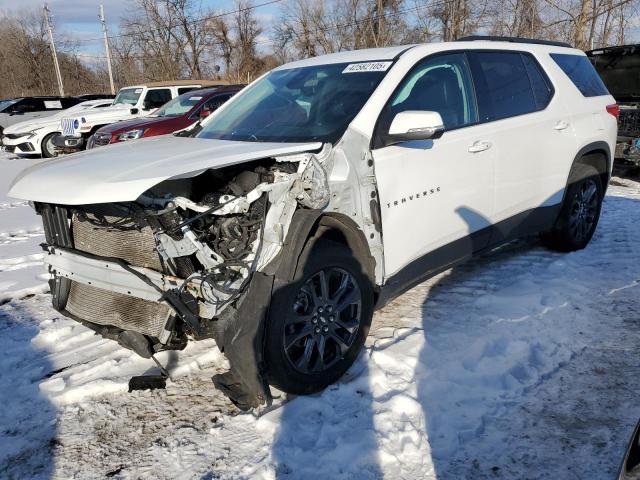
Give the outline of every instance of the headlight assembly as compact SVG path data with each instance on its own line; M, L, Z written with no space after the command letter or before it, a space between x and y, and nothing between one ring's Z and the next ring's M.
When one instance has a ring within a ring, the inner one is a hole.
M128 131L127 131L118 135L117 139L119 140L117 141L126 141L131 140L138 139L142 137L144 133L144 129L136 129Z

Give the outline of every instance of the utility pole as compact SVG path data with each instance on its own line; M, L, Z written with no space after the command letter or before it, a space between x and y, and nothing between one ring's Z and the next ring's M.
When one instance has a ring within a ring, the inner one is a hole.
M103 31L107 62L111 93L111 94L115 95L115 90L112 69L111 59L109 46L108 39L108 35L104 12L102 3L99 7L99 18L101 22Z
M64 96L64 90L62 78L59 66L53 35L51 24L50 11L46 3L43 5L45 25L49 35L50 42L50 46L53 56L54 66L58 84L60 96Z

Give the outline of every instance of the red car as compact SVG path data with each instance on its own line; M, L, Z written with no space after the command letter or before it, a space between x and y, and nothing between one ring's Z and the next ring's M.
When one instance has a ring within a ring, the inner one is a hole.
M97 130L88 143L87 148L93 148L119 142L160 135L169 134L186 128L199 120L207 116L218 108L236 93L242 89L244 85L236 85L216 88L193 90L178 96L165 104L152 114L144 117L122 121L107 125Z

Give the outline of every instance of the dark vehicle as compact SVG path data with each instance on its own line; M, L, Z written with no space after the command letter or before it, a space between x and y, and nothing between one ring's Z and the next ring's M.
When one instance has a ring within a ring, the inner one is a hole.
M75 97L78 98L82 100L82 101L95 100L107 99L111 99L115 98L115 94L82 94L84 95L79 95Z
M185 129L216 110L236 93L242 89L244 85L236 85L219 88L209 88L189 91L169 101L151 115L118 122L104 126L97 131L89 142L88 148L93 148L104 145L160 135L165 135Z
M633 435L629 444L622 463L619 474L619 480L640 480L640 422L635 428Z
M616 151L616 159L639 166L640 164L640 44L602 48L586 52L609 91L615 98L620 108L620 113L618 123L618 137Z
M75 97L43 96L37 96L33 97L24 97L1 101L0 104L0 135L7 126L30 119L47 116L80 103L85 100Z

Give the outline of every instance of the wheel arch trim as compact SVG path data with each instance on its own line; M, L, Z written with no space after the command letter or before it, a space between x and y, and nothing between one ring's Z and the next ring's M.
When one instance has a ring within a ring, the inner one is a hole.
M579 164L592 166L598 170L601 175L606 175L606 178L603 178L603 187L605 192L609 180L611 176L612 166L611 150L608 144L603 141L596 141L583 146L577 153L574 158L567 180L567 186L572 179L571 175L574 170L574 166ZM603 172L601 167L596 160L590 159L589 156L593 156L596 155L603 155L605 163Z
M374 282L375 278L375 260L370 251L369 245L363 232L355 222L344 214L330 212L314 209L298 209L294 214L282 249L277 258L265 269L265 273L274 275L281 281L290 281L295 274L300 256L303 250L309 242L316 241L331 232L338 232L342 237L343 241L353 252L362 265L365 272Z

